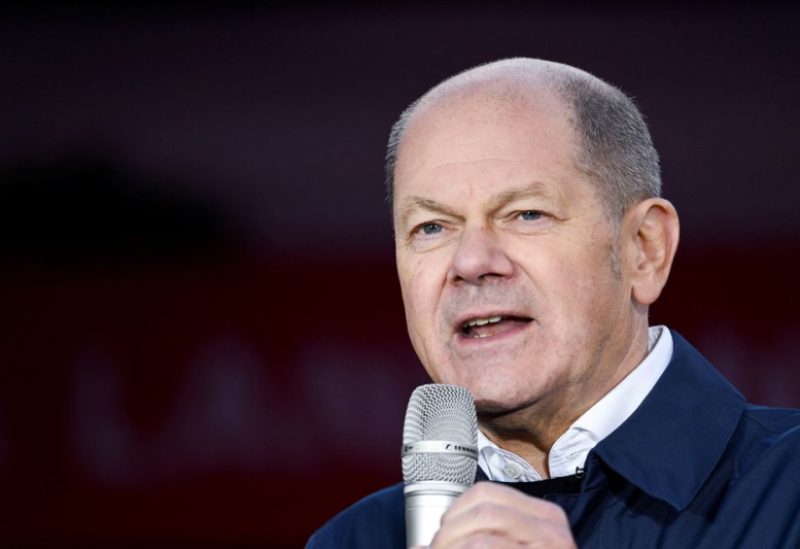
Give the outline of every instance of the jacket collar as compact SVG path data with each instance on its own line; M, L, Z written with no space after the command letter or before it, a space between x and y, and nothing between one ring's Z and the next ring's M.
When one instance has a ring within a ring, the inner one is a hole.
M664 373L637 410L617 429L597 445L593 451L607 466L652 497L665 501L678 511L683 510L693 499L720 459L737 425L744 407L744 397L713 368L707 360L676 332L672 331L674 347L672 359Z

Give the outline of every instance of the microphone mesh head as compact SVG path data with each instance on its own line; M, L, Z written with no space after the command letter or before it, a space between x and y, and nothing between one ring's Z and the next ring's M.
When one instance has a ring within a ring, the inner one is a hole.
M416 388L410 398L404 423L403 444L409 444L427 440L446 441L461 445L477 447L477 424L475 407L472 395L463 387L441 384L427 384ZM444 453L429 452L406 455L402 458L404 483L409 484L422 481L441 481L457 483L468 486L474 483L477 465L477 461L474 457Z

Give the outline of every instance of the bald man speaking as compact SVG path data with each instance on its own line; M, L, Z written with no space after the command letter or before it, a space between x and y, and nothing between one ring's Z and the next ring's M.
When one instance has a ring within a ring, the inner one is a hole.
M387 185L392 204L397 266L411 343L433 382L465 386L475 398L479 425L478 482L450 506L432 543L433 548L482 547L800 547L800 412L751 406L684 338L663 326L648 326L648 310L666 284L680 236L677 210L661 196L659 161L646 126L634 103L618 89L580 69L535 59L508 59L467 70L433 87L403 113L391 132L387 155ZM402 485L396 485L364 498L329 521L309 541L308 547L406 548Z

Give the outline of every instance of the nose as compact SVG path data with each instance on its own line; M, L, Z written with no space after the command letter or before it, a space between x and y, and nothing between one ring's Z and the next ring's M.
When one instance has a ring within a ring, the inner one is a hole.
M448 279L452 282L464 282L472 284L481 284L489 278L511 276L514 268L513 263L506 253L498 237L484 226L468 227L464 229L453 257L448 275Z

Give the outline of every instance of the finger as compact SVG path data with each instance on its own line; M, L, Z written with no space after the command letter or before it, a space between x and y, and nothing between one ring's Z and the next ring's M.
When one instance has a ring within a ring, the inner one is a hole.
M513 508L490 502L472 505L469 509L442 521L442 526L434 539L432 547L450 547L469 540L479 539L490 535L504 541L536 547L572 547L571 533L566 520L553 521L536 517Z
M502 506L511 507L521 512L544 520L561 521L567 522L565 513L561 507L553 503L537 498L529 496L513 488L490 482L479 482L459 497L448 510L443 517L443 521L455 516L477 505L485 503L494 503Z
M447 545L447 549L484 549L488 548L495 549L518 549L522 546L518 542L505 538L493 533L480 533L465 539L460 540L454 543Z
M561 507L546 501L528 496L510 487L491 483L479 483L458 498L442 518L442 526L432 547L447 547L490 534L502 539L532 547L574 547L574 543L566 514Z

